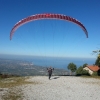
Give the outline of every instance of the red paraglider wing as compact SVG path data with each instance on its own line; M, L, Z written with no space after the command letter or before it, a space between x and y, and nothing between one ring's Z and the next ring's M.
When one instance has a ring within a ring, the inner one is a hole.
M85 33L87 38L88 38L88 33L86 29L82 23L75 19L71 17L65 15L57 14L35 14L37 15L33 15L23 19L16 23L12 29L10 33L10 40L11 40L14 33L18 28L19 27L24 24L29 22L41 19L58 19L72 22L78 25L82 28Z

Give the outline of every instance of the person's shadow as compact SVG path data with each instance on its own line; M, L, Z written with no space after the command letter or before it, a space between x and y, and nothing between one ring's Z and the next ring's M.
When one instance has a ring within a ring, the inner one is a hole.
M56 76L58 77L53 77L50 79L57 79L61 77Z

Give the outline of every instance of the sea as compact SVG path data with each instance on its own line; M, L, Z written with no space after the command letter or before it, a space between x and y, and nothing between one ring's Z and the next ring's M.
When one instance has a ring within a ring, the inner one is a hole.
M54 57L33 57L35 58L28 60L30 61L35 65L43 66L46 67L50 67L50 66L55 68L66 69L69 63L73 63L78 67L83 66L83 64L87 63L89 65L93 65L95 63L95 59L91 58L76 58L62 57L56 57L58 58Z
M51 57L37 56L29 56L15 55L10 56L12 55L0 55L0 58L12 59L19 60L27 61L33 64L34 65L45 67L51 67L49 66L56 68L63 69L67 69L68 64L70 63L74 63L77 67L77 68L81 66L86 63L89 65L93 65L95 63L96 59L97 58L84 58L70 57Z

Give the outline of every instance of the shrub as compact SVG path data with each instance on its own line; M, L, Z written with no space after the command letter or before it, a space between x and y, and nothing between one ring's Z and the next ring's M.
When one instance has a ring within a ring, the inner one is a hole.
M86 75L90 76L88 75L90 75L88 71L82 69L84 68L81 66L77 69L76 74L77 76Z
M97 72L93 72L92 76L98 76L98 73Z

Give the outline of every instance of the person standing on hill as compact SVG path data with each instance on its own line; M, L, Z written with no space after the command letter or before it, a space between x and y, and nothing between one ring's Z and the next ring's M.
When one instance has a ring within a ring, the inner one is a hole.
M49 76L49 80L51 77L52 73L54 70L54 68L50 67L48 69L47 67L48 74Z

